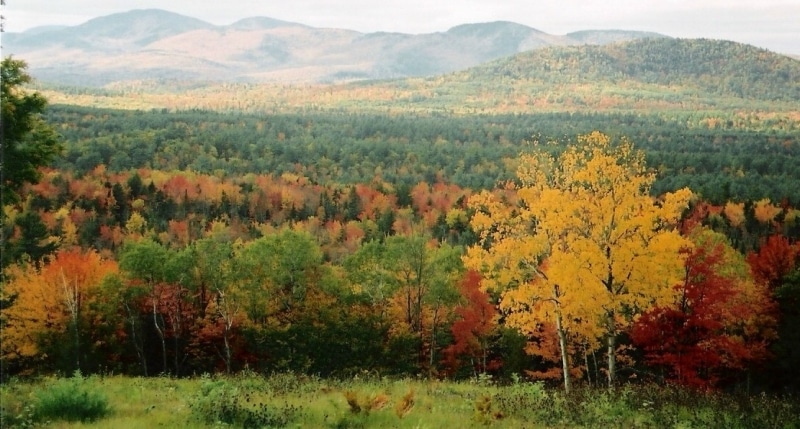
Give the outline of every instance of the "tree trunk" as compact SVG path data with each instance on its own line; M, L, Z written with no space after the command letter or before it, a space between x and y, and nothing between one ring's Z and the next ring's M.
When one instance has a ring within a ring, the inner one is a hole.
M429 353L429 370L428 368L429 378L433 376L435 361L434 363L436 348L436 334L438 319L438 301L437 305L434 310L431 331L431 335Z
M608 335L607 340L608 350L607 348L608 357L608 384L609 388L612 388L616 380L616 358L615 354L616 346L616 329L613 310L607 313Z
M127 302L122 301L126 310L127 318L130 325L131 333L131 338L135 350L142 366L143 372L143 376L146 377L148 376L147 364L145 355L144 354L143 346L137 338L136 331L136 315L131 309Z
M231 361L232 355L228 337L228 330L226 326L224 336L225 358L226 372L227 376L231 374Z
M588 354L588 345L585 341L584 344L584 363L586 367L586 371L587 379L589 385L592 386L592 380L589 363Z
M558 335L562 361L562 368L565 392L569 394L571 390L571 382L569 368L566 334L563 328L560 308L557 307L556 312L556 326Z
M156 308L156 302L154 299L152 304L153 312L153 318L154 326L157 332L160 339L162 350L162 370L165 375L167 372L167 354L165 340L165 336L163 330L158 322L158 316Z

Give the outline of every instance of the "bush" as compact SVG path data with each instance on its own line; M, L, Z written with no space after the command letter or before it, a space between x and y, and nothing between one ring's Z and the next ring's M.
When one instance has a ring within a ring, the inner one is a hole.
M258 428L267 427L278 428L287 426L300 412L300 408L286 404L282 407L274 407L261 402L252 391L243 391L233 386L226 379L218 379L204 378L201 382L200 392L189 400L189 406L196 419L206 423L213 424L221 423L244 428Z
M36 420L43 421L52 421L57 420L90 422L104 417L111 412L106 396L101 393L92 391L87 384L86 380L77 372L72 378L56 380L44 389L35 393L36 401L34 412Z

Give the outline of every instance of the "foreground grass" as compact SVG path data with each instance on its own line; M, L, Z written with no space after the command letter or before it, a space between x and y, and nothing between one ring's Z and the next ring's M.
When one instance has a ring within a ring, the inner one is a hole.
M543 428L583 427L768 428L800 428L800 403L789 398L782 399L761 395L746 398L714 394L701 394L677 389L652 386L625 386L616 390L586 389L566 397L560 390L546 389L540 384L521 382L503 386L487 382L448 382L402 379L330 380L286 374L263 377L251 374L225 378L209 376L190 379L111 377L60 379L47 378L36 381L11 381L0 386L1 427L126 428L180 427L185 428L238 427L339 428L440 428L444 427ZM58 391L82 392L93 401L94 408L87 408L87 418L74 418L67 422L65 414L47 415L45 411L60 401ZM107 401L108 411L93 415L100 400Z

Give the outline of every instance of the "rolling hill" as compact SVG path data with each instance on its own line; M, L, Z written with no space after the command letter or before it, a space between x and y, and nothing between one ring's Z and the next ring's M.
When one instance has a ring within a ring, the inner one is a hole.
M673 89L692 90L697 96L712 97L726 97L767 101L800 102L800 61L759 48L734 42L716 40L651 38L604 45L550 48L527 52L479 66L458 74L456 80L489 80L500 75L514 81L540 82L553 86L568 84L578 84L615 86L620 84L660 86L666 90Z
M70 85L100 87L116 81L162 79L187 79L208 81L306 83L430 76L469 68L492 60L543 47L609 43L624 40L666 37L655 33L624 31L588 31L562 35L551 35L526 26L510 22L496 22L459 25L445 32L415 35L383 32L364 33L343 29L319 28L263 17L248 18L226 26L216 26L200 20L157 9L147 9L115 14L93 19L83 24L70 27L42 27L22 33L8 33L3 36L6 53L25 59L33 76L43 82Z
M43 92L51 102L103 107L146 109L203 109L220 111L285 112L332 109L336 110L462 114L530 113L535 112L681 111L706 112L755 112L788 114L793 122L800 120L800 61L748 45L719 40L652 38L602 45L550 46L505 57L462 70L434 76L305 85L192 82L184 76L176 80L121 82L99 89L48 89Z

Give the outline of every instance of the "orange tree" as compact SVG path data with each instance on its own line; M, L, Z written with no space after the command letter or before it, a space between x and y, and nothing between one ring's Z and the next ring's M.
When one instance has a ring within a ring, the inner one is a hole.
M80 370L86 364L82 360L92 343L91 339L102 317L94 311L94 305L100 294L100 286L105 277L118 271L116 262L104 259L95 251L84 251L76 248L58 250L39 270L35 265L26 263L13 265L7 269L7 281L2 290L4 297L13 297L12 305L2 310L2 359L8 363L15 362L20 370L33 369L25 367L33 362L46 363L55 363L60 357L62 366L69 370Z

